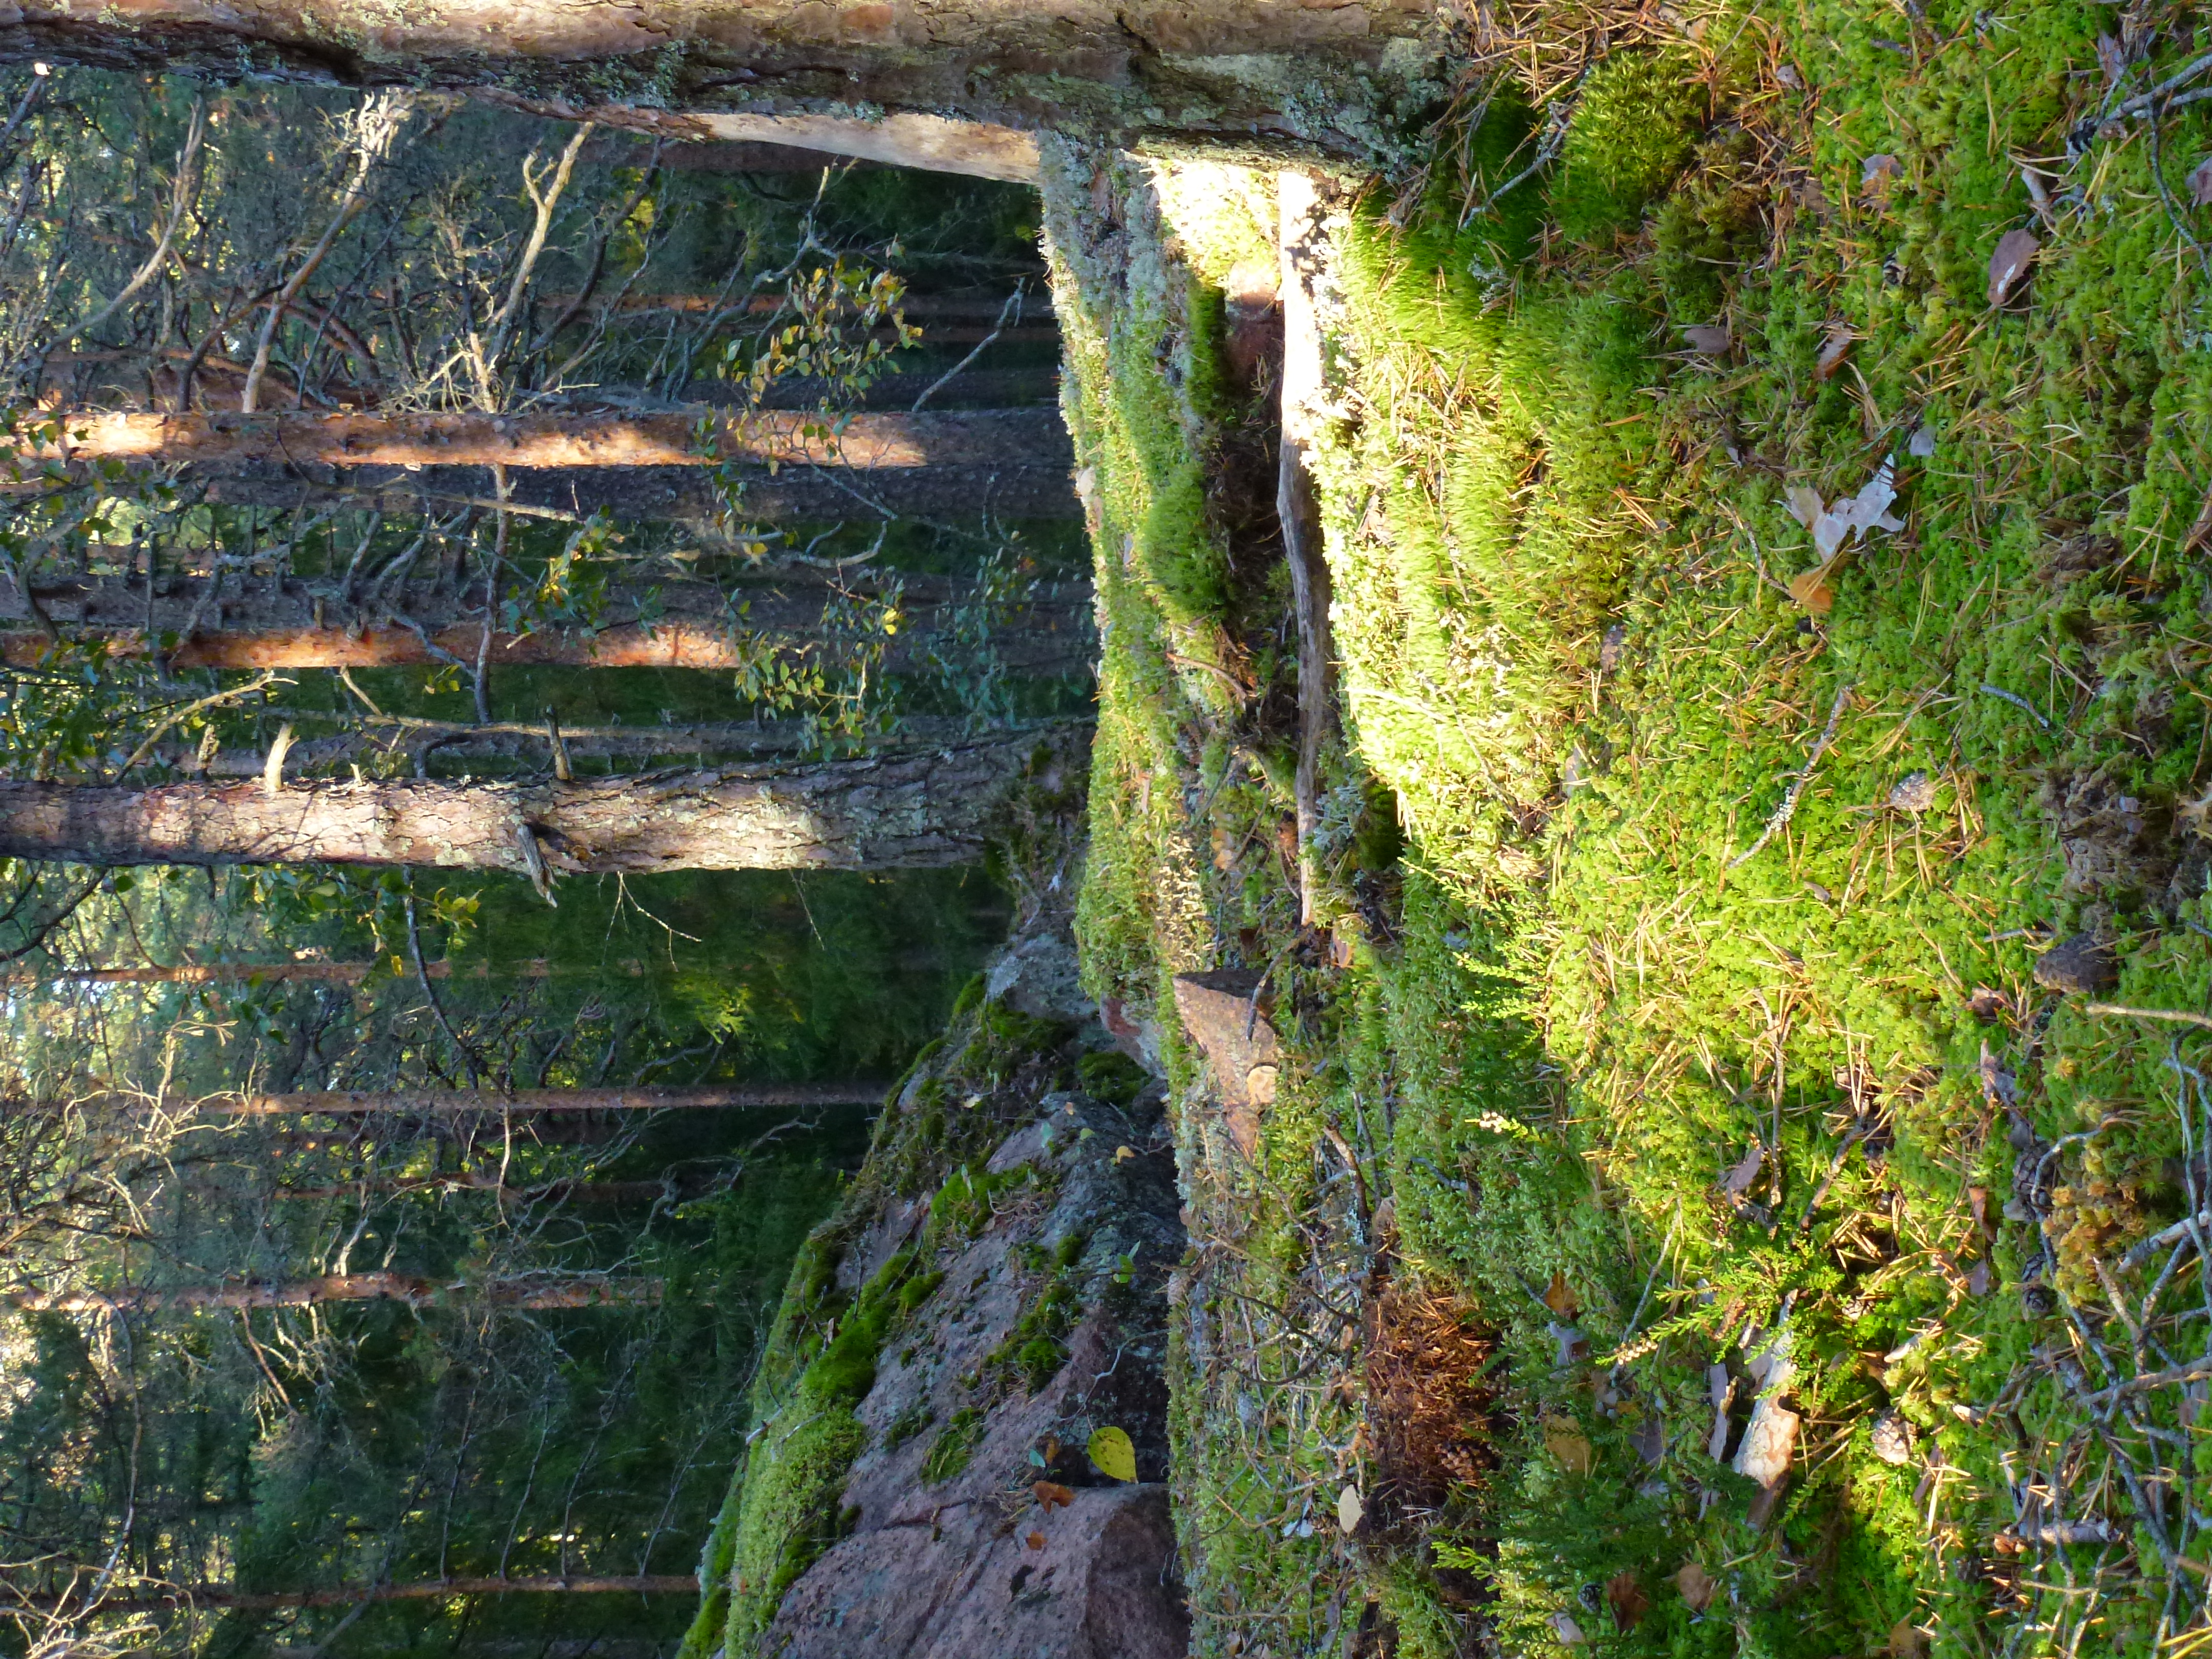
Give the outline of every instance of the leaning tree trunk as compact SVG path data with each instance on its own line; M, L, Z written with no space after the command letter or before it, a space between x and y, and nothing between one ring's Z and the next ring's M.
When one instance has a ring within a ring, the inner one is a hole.
M1449 89L1441 70L1449 9L1423 0L1069 0L1050 6L951 0L923 9L900 3L830 6L810 0L646 0L617 11L533 0L398 11L353 0L139 0L127 9L83 8L66 0L23 0L0 31L0 61L78 63L138 73L191 72L226 80L249 74L314 82L467 89L549 113L586 114L677 137L786 143L908 165L1013 179L1036 176L1035 131L1045 129L1143 149L1341 159L1364 167L1397 161L1416 119Z
M351 606L339 580L252 583L233 599L206 604L204 583L162 579L150 598L143 579L33 583L32 598L46 619L76 640L103 641L111 656L142 656L162 635L179 638L168 654L170 667L237 670L408 666L485 658L488 665L537 665L732 671L759 661L764 650L825 645L824 592L751 583L726 590L708 582L671 582L658 589L659 612L650 623L613 617L592 631L544 629L523 634L493 631L487 651L477 597L443 591L405 591L374 607ZM1011 609L994 629L994 650L1008 668L1068 672L1088 661L1091 648L1088 587L1071 583L1067 595ZM956 598L902 601L896 632L881 637L884 670L900 672L925 664L960 606ZM12 583L0 582L0 617L17 625L0 631L0 659L19 665L35 664L53 641L28 624L31 611Z
M1065 726L1043 733L804 765L750 765L654 774L634 778L526 784L404 781L281 785L180 783L147 788L0 781L0 855L110 866L325 862L510 870L542 884L547 872L634 872L691 868L756 869L936 867L977 860L1000 813L1026 785L1056 793L1078 775L1088 733Z
M450 1301L539 1311L606 1306L647 1306L659 1302L664 1286L659 1279L580 1273L447 1282L388 1272L315 1276L295 1280L235 1280L218 1285L161 1288L125 1287L106 1291L16 1291L0 1293L0 1304L21 1312L177 1311L246 1310L366 1302L396 1302L417 1309Z

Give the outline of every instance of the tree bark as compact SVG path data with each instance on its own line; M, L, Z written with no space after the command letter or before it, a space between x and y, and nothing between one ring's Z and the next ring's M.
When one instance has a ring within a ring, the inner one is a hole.
M60 1292L20 1291L0 1294L0 1303L25 1313L248 1310L362 1302L397 1302L416 1309L450 1300L538 1311L605 1306L645 1306L659 1303L664 1285L658 1279L584 1274L444 1283L386 1271L273 1281L236 1281L214 1285Z
M648 0L619 10L517 0L398 13L340 0L143 0L125 12L84 10L64 0L25 0L0 33L0 61L76 63L137 73L187 72L227 81L251 74L316 82L468 89L543 112L592 118L684 138L791 143L915 166L1019 179L1035 178L1031 133L1048 130L1146 149L1344 161L1364 169L1402 160L1404 136L1449 88L1441 70L1447 12L1425 0L1071 0L1049 7L951 0L926 8L902 0L832 8L807 0Z
M220 1584L179 1587L160 1595L109 1595L92 1607L77 1595L64 1599L49 1594L22 1594L0 1580L0 1606L34 1612L54 1612L67 1607L78 1613L124 1613L157 1612L197 1607L226 1610L263 1611L349 1606L365 1602L440 1599L459 1595L520 1594L600 1594L613 1593L697 1595L698 1581L693 1575L653 1575L631 1577L588 1577L514 1578L463 1577L401 1584L346 1587L296 1592L246 1592Z
M1073 456L1066 433L1052 409L907 414L863 412L846 417L834 439L820 434L821 416L800 410L762 410L730 416L702 406L668 412L539 415L277 411L253 414L56 411L58 439L22 446L18 463L96 461L228 465L278 463L339 467L501 465L520 469L716 466L726 462L825 465L867 470L950 465L1067 465Z
M542 882L546 872L640 872L663 869L934 868L979 860L995 817L1027 779L1056 792L1082 763L1088 732L1066 726L1043 733L805 765L744 765L565 783L314 782L284 785L179 783L143 789L0 780L0 855L107 866L325 862L508 870Z
M1006 465L872 469L864 474L833 466L787 468L772 476L763 468L739 468L738 515L756 523L858 521L905 517L969 524L986 513L1001 519L1075 519L1082 515L1067 465ZM357 505L392 513L417 513L441 506L493 505L494 484L488 468L437 465L410 471L397 467L314 467L272 464L184 468L180 483L206 488L206 499L216 504L294 508L303 500L325 501L342 493ZM626 520L696 521L711 520L724 507L710 481L698 467L611 467L517 469L508 471L513 507L581 519L598 510Z
M444 1089L313 1091L246 1096L201 1106L207 1116L253 1117L312 1115L444 1116L480 1112L526 1114L735 1109L797 1109L881 1103L888 1081L863 1080L827 1083L707 1087L684 1089L645 1086L521 1090L505 1094L496 1090Z

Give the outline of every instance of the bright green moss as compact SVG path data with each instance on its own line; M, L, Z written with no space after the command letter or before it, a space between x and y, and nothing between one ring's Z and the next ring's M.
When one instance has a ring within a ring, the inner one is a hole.
M1550 199L1559 228L1573 240L1596 244L1638 226L1648 204L1667 190L1686 166L1709 116L1708 97L1690 62L1671 52L1630 50L1617 52L1595 64L1585 77L1572 114Z

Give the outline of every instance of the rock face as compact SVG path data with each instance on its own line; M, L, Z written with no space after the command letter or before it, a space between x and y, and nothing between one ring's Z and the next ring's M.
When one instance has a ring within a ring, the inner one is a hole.
M1171 1151L1156 1090L1113 1057L1113 1087L1033 1091L1039 1078L1068 1079L1077 1068L1036 1062L1042 1044L1078 1058L1106 1047L1101 1030L1041 1023L1076 1010L1048 945L1009 952L1021 971L991 977L1008 1003L1027 1003L1031 1055L997 1091L976 1094L958 1056L933 1064L908 1087L870 1162L887 1165L946 1135L927 1123L933 1112L959 1130L991 1118L1013 1124L984 1160L930 1174L903 1198L890 1186L845 1248L836 1276L850 1290L887 1273L904 1274L911 1311L890 1330L857 1416L866 1434L830 1524L839 1536L786 1591L757 1651L789 1659L1182 1659L1188 1641L1166 1491L1165 1278L1183 1251ZM1096 1468L1085 1450L1094 1431L1121 1428L1135 1445L1139 1480L1119 1483ZM1010 1026L994 1000L980 1016Z

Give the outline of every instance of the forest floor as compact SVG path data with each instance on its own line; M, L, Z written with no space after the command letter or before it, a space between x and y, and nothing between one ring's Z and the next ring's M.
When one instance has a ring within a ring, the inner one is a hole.
M1199 1655L1472 1652L1485 1628L1510 1653L2186 1653L2206 1639L2211 1507L2193 1459L2212 1300L2198 1253L2212 1117L2199 1067L2212 992L2203 821L2212 690L2207 684L2208 264L2191 175L2209 145L2201 112L2124 107L2199 51L2179 15L2054 4L1813 6L1786 15L1696 2L1667 8L1571 4L1495 15L1420 178L1334 206L1322 318L1334 415L1314 458L1333 579L1341 735L1324 769L1319 925L1301 924L1292 795L1297 652L1279 538L1264 309L1274 287L1276 202L1267 173L1051 149L1046 213L1104 637L1081 939L1089 986L1170 1073L1189 1232L1173 1371L1176 1500ZM1285 1064L1248 1153L1176 1021L1173 977L1222 967L1261 970Z

